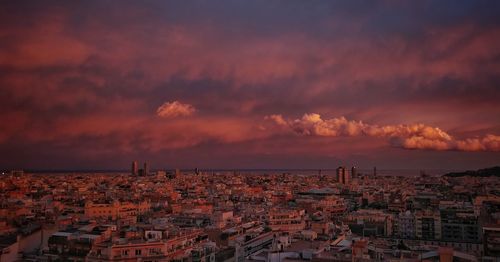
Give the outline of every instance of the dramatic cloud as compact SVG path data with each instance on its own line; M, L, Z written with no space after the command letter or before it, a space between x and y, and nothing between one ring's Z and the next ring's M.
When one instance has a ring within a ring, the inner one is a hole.
M267 120L271 120L275 122L277 124L281 126L286 126L288 124L285 119L284 119L282 115L278 115L274 114L273 115L265 116L266 121Z
M308 114L304 114L302 118L293 120L286 120L280 115L272 115L264 117L273 121L278 125L286 128L300 135L311 136L324 136L328 137L347 136L359 136L382 137L390 138L392 145L402 147L406 149L446 150L467 151L500 151L500 136L497 136L489 134L482 138L470 138L462 140L456 139L444 131L439 128L428 126L423 124L401 125L390 125L382 126L366 124L361 121L348 120L344 117L323 120L319 114L313 113Z
M175 102L166 102L159 107L156 112L158 116L165 118L171 118L183 116L188 116L192 115L195 111L195 109L192 105L188 104L184 104L177 101L173 101Z
M0 156L0 167L35 168L52 160L55 167L76 168L123 168L130 159L147 154L153 165L175 165L181 161L185 167L195 167L197 159L206 159L206 165L222 168L228 162L246 167L312 167L321 162L327 167L340 159L353 162L358 166L382 165L401 168L452 167L478 168L499 163L498 137L490 134L500 134L500 58L500 1L458 0L397 2L393 1L234 1L230 0L210 1L108 1L90 0L83 2L52 0L34 2L19 0L0 3L0 119ZM296 123L273 113L289 116L315 111L323 116L331 112L347 117L327 120L312 114ZM427 123L423 125L390 125L393 123ZM432 150L399 150L399 147ZM294 134L310 135L308 140ZM219 162L211 155L217 150ZM261 122L266 114L271 121ZM352 139L336 139L348 135Z

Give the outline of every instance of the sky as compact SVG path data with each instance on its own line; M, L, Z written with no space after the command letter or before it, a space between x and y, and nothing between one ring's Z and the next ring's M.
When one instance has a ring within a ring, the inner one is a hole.
M132 160L149 161L151 168L334 168L338 165L403 169L476 169L500 164L500 2L475 0L431 1L316 1L231 0L199 1L22 1L0 1L0 168L47 169L128 169Z

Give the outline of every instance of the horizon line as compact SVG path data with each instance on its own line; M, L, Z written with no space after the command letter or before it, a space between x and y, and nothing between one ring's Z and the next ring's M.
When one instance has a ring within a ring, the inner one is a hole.
M338 168L158 168L150 170L153 172L160 171L174 171L178 169L181 171L188 171L192 172L197 170L204 172L227 172L250 171L321 171L334 171ZM15 168L13 169L0 169L4 173L12 171L22 171L28 173L110 173L114 172L121 173L126 173L131 171L128 169L65 169L64 168L58 169L33 168L25 169ZM359 171L364 171L376 169L378 171L461 171L459 170L469 171L470 169L437 168L380 168L376 167L368 168L355 168ZM347 165L342 167L348 167Z

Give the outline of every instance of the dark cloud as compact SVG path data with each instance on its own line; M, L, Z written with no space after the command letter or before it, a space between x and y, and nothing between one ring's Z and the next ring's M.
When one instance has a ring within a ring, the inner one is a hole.
M388 148L384 141L360 142L353 138L351 148L338 139L326 138L318 140L279 135L270 127L262 124L263 116L277 113L296 118L304 112L317 112L328 117L343 116L383 125L423 123L449 130L472 146L490 134L498 135L500 128L498 121L500 92L500 3L492 1L426 1L410 2L388 1L199 1L87 1L78 3L65 1L2 1L0 11L0 120L9 125L0 131L0 150L19 157L0 160L0 167L14 162L32 167L52 162L42 160L58 158L79 168L91 165L116 168L114 159L132 158L144 154L160 163L162 156L171 163L185 159L202 159L210 148L221 149L220 158L234 157L234 162L246 166L291 166L286 159L308 166L307 161L322 166L329 161L360 161L370 166L375 160L367 155L378 148ZM157 119L155 110L166 101L180 101L196 108L197 112L188 119ZM401 154L418 158L407 162L409 166L432 165L430 158L436 155L406 151ZM473 158L467 165L476 166L472 155L441 152L457 159ZM323 143L327 139L329 143L306 161L294 161L309 155ZM428 141L412 141L406 147L425 148ZM213 167L224 162L205 158L200 164ZM40 152L20 156L30 148L37 148ZM389 164L390 152L377 160ZM342 154L336 154L336 146L345 147ZM485 159L494 159L499 153L490 153Z

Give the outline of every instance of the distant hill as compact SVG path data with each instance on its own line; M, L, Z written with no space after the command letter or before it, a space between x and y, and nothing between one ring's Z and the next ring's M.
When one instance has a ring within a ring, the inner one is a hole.
M454 172L445 174L444 176L453 177L461 177L465 176L478 177L488 177L493 176L500 177L500 166L496 166L490 168L480 169L476 171L471 171L471 170L463 172Z

